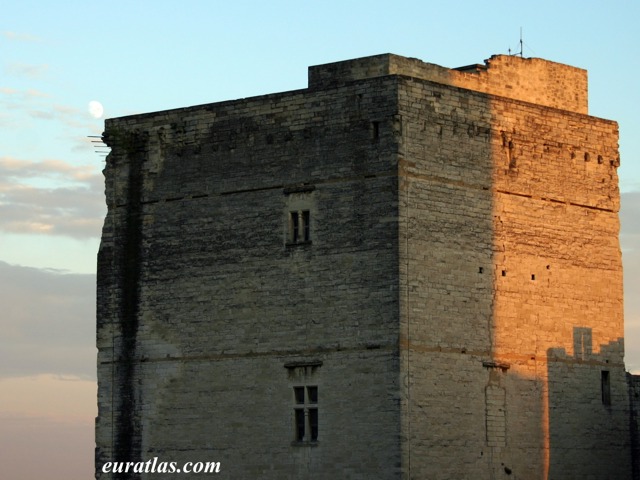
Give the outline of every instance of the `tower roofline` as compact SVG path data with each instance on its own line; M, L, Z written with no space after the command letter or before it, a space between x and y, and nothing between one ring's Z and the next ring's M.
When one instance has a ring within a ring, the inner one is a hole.
M587 70L539 58L527 58L511 55L493 55L482 64L474 64L452 69L413 58L387 53L309 67L309 88L327 88L362 79L391 75L406 76L514 99L584 114L588 114L588 95Z

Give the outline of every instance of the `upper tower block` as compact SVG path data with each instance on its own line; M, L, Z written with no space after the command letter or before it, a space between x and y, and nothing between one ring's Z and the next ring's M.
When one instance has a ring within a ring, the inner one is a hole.
M508 55L495 55L481 64L477 64L451 69L422 61L418 59L389 54L373 56L309 67L309 88L326 87L351 81L388 75L402 75L537 104L584 114L588 114L588 90L586 70L537 58L526 58Z

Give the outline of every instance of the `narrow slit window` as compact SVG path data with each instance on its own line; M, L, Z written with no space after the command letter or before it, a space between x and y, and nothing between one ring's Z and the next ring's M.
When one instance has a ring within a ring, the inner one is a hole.
M310 441L318 441L318 408L309 408L308 413L309 411L309 417L310 437Z
M302 214L302 220L303 240L306 242L310 241L310 212L307 210L301 212Z
M604 369L601 373L601 389L602 401L603 405L611 405L611 395L610 376L610 372Z
M305 416L305 409L295 409L295 419L296 437L296 441L304 441L305 435L305 427L306 423Z
M290 212L290 225L291 239L290 239L292 243L297 243L299 239L299 216L298 212Z

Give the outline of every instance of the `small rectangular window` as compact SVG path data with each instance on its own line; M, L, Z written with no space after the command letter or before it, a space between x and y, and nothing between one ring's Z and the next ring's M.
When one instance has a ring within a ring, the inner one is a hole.
M290 239L292 243L297 243L299 239L299 216L298 212L290 212L290 227L291 237Z
M378 140L379 138L379 121L373 121L371 125L372 127L372 139L374 140Z
M305 242L311 241L310 240L310 212L307 210L303 211L302 212L302 221L303 237Z
M309 403L316 404L317 402L318 390L316 386L308 387L307 386L308 397Z
M318 441L318 408L310 408L308 411L309 415L310 437L310 441Z
M311 241L310 222L310 210L303 210L301 211L293 211L289 212L289 235L288 242L291 244L307 243Z
M611 405L611 395L610 376L610 372L604 369L601 373L601 389L602 401L603 405Z
M317 442L319 429L318 420L318 409L317 405L318 397L318 386L298 386L294 388L294 420L295 442Z

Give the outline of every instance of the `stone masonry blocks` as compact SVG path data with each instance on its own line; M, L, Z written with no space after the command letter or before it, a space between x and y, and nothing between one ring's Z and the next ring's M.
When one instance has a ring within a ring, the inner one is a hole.
M621 257L619 245L618 124L587 115L587 78L584 70L538 59L494 55L483 64L451 69L389 54L310 67L308 89L107 120L104 139L112 149L104 169L107 210L98 260L98 416L96 424L96 479L116 478L101 471L105 461L221 461L221 478L389 479L514 478L528 479L637 478L637 382L624 371ZM179 478L142 472L117 478Z

